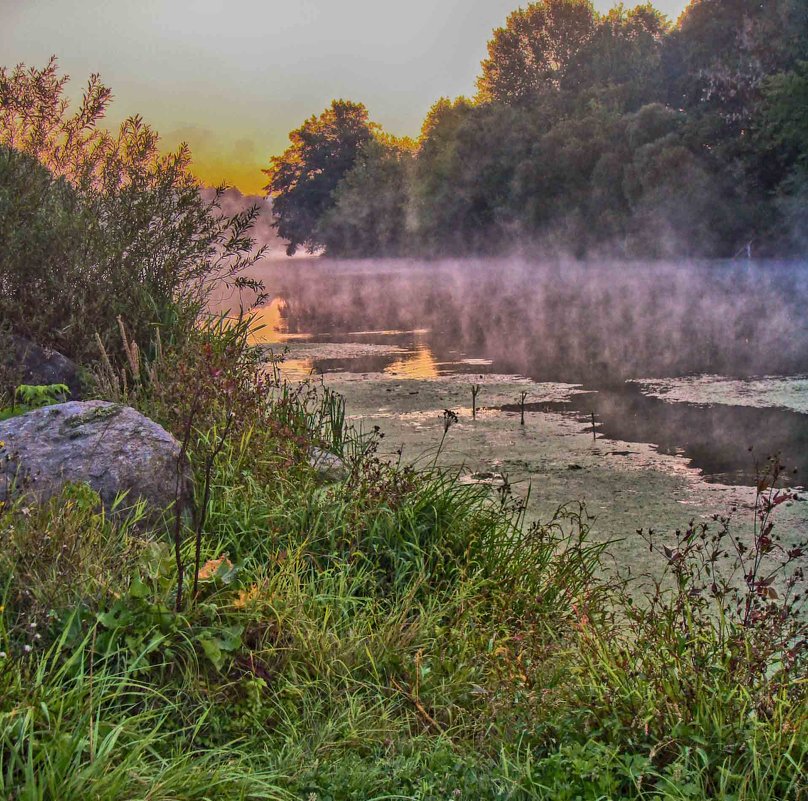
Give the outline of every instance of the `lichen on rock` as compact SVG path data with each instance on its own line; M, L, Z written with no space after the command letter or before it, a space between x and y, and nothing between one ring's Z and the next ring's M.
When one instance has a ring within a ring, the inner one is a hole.
M130 407L102 401L73 401L38 409L0 423L0 500L7 500L22 493L42 502L59 493L66 483L86 482L98 493L105 508L120 511L130 508L139 501L145 501L151 513L159 513L178 503L183 507L190 504L192 497L190 471L177 440L161 426Z

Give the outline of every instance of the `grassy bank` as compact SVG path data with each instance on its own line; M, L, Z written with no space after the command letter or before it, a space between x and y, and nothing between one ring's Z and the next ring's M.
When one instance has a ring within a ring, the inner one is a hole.
M808 742L805 690L805 632L798 594L801 557L749 542L766 564L787 563L776 585L721 580L732 561L732 521L682 531L679 543L655 544L668 580L649 597L639 599L639 586L601 578L602 545L589 544L586 511L569 505L544 525L523 526L520 504L442 473L394 467L376 457L377 432L362 438L344 427L341 400L321 386L284 384L246 344L246 327L213 323L147 361L136 352L125 373L100 370L98 393L135 405L185 440L196 478L196 513L148 526L140 508L127 517L104 515L87 487L71 487L44 508L18 502L0 513L0 584L3 594L0 688L0 795L13 799L370 798L469 799L798 799L806 788L803 771ZM343 455L343 475L326 479L308 461L314 445ZM761 486L761 536L775 514L776 489ZM177 544L184 573L184 592L178 607ZM200 569L193 589L197 538Z

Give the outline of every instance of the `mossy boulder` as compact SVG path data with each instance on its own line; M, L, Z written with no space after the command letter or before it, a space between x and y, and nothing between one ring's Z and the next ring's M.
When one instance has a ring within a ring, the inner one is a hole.
M111 510L117 497L126 494L116 510L122 511L132 507L139 499L145 501L152 515L160 513L178 502L183 508L191 503L192 487L187 459L181 458L181 446L173 436L156 423L130 407L102 401L72 401L38 409L0 423L0 501L23 493L41 502L59 493L66 483L86 482L98 493L106 509Z

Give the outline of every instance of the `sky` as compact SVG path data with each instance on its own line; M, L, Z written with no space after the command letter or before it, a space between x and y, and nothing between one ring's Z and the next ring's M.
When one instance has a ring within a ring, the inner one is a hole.
M258 193L266 180L260 170L288 146L288 132L339 97L365 103L372 119L397 136L417 136L427 111L438 98L474 94L474 83L491 34L522 0L268 0L0 0L0 65L44 66L51 55L57 55L61 70L71 76L69 94L77 98L90 73L98 72L115 97L106 121L113 126L136 112L159 131L166 151L185 141L191 147L196 175L211 186L224 181L248 193ZM656 0L655 6L675 21L688 0ZM608 11L614 0L593 0L598 11Z

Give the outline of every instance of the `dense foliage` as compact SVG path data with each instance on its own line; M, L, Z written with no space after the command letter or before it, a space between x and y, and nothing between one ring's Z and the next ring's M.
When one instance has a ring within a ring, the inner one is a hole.
M331 194L286 210L286 186L270 183L280 233L305 212L307 230L321 232L312 241L334 255L459 254L520 248L627 256L732 256L742 252L785 255L804 252L806 180L805 62L808 57L808 6L801 0L694 0L674 26L650 5L596 14L589 0L540 0L513 12L491 38L473 99L440 100L429 113L408 168L380 160L378 131L358 148L370 151L349 169L324 163L317 179Z
M269 180L266 190L273 196L273 209L278 221L278 234L289 241L287 253L292 256L300 245L312 252L324 243L317 229L321 219L333 206L333 194L341 180L354 166L362 146L371 140L375 126L368 121L367 111L364 105L336 99L324 112L305 121L301 127L290 133L291 146L281 155L274 157L266 174Z
M150 343L157 325L167 334L192 324L212 280L233 278L251 261L248 233L254 210L228 218L218 212L217 201L205 202L189 169L190 155L185 146L167 156L160 153L158 135L137 116L124 121L115 134L99 126L111 99L110 90L93 75L75 111L63 96L68 76L60 76L54 59L42 69L0 68L0 320L15 333L79 359L99 356L92 333L96 332L111 354L116 354L118 316L124 317L140 342Z

